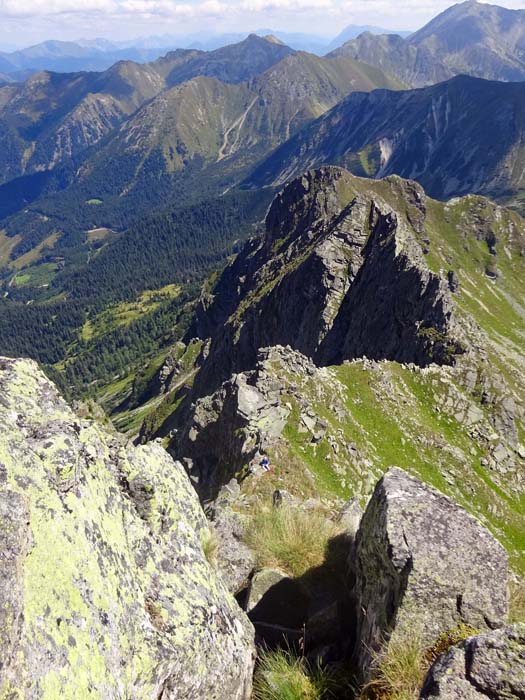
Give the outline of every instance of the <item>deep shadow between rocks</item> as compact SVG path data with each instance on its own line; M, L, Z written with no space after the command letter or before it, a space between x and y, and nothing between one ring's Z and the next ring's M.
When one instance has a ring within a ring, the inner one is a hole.
M353 539L349 534L341 533L328 542L323 563L295 578L284 578L271 586L248 614L256 630L256 641L259 646L268 649L285 648L293 651L315 664L332 663L350 659L355 642L355 631L356 623L355 606L352 599L353 575L349 565Z

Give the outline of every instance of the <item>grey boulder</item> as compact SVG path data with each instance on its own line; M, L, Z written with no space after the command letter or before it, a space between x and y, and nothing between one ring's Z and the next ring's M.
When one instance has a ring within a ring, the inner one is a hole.
M354 591L357 614L357 660L365 680L369 677L372 659L394 628L417 625L421 627L425 643L430 645L444 632L464 623L482 631L504 626L508 607L507 592L508 564L506 552L484 526L449 498L398 468L391 468L378 483L361 522L352 556L355 579Z
M521 624L470 638L457 647L453 647L436 660L428 674L420 696L422 700L501 700L524 699L525 695L525 625Z

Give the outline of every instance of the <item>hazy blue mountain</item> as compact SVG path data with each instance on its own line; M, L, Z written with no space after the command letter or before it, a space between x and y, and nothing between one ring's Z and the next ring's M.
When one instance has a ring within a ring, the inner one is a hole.
M87 41L84 45L74 42L48 41L10 53L0 52L0 71L13 76L17 80L26 78L31 73L43 70L58 72L98 71L106 70L120 60L131 60L143 63L157 59L168 51L173 45L169 44L161 48L149 49L138 47L121 48L110 44L103 47L98 40L89 45Z
M366 32L375 35L383 35L396 34L403 37L409 36L412 33L408 31L395 31L371 25L358 25L350 24L343 29L328 45L325 50L328 52L333 51L340 47L346 42L356 38Z

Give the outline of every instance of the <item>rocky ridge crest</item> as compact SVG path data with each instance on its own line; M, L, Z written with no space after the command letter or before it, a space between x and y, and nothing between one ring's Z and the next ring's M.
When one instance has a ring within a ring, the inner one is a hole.
M338 168L323 168L307 173L293 182L277 196L268 212L265 236L250 242L223 274L215 289L213 300L203 300L190 334L213 338L209 356L196 382L203 389L216 386L217 380L254 366L258 348L288 344L320 365L336 364L365 355L370 358L412 362L424 366L432 362L453 363L455 355L462 352L460 327L454 322L452 296L447 283L430 271L424 258L425 194L416 183L390 178L377 187ZM392 206L391 198L401 203L401 207Z
M476 196L441 203L428 198L418 184L395 177L374 181L359 179L338 168L325 167L296 179L279 194L268 212L265 234L248 242L211 289L204 292L187 339L198 338L203 345L193 383L166 395L158 423L151 419L140 438L164 437L172 453L184 462L202 498L211 500L232 477L244 478L250 465L267 453L280 469L285 488L305 499L318 491L327 497L366 499L378 477L392 464L401 465L462 503L504 541L515 562L522 559L522 518L520 514L525 449L521 439L524 413L520 390L525 381L521 344L525 311L520 304L525 229L519 216Z

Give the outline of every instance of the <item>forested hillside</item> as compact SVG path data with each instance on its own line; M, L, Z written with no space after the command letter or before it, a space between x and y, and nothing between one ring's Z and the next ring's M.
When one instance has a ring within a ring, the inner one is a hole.
M246 237L256 232L257 223L263 220L270 195L262 196L258 193L232 193L222 197L182 207L172 207L144 218L121 236L115 236L110 246L106 242L109 232L100 230L88 265L70 269L55 262L45 262L17 273L0 304L0 353L32 357L55 368L53 374L68 393L84 393L94 381L107 382L119 374L125 375L182 334L191 303L196 299L202 282L215 269L224 265L227 258ZM49 281L36 289L31 276L43 276L49 268Z

